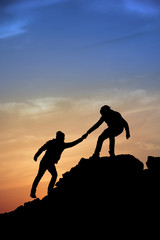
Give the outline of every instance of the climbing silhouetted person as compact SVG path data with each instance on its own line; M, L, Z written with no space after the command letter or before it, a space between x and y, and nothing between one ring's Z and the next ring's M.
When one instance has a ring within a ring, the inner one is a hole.
M34 160L37 161L37 159L42 152L46 150L45 154L42 159L39 166L39 170L37 175L33 183L30 196L33 198L36 198L36 189L38 185L38 184L47 169L50 173L51 173L52 177L48 187L48 194L50 194L51 193L57 178L57 172L55 166L55 165L59 160L64 149L73 147L81 142L85 139L87 135L86 134L84 135L80 138L72 142L66 143L64 142L65 138L65 134L63 132L59 131L56 134L56 138L48 141L38 150L34 157Z
M130 138L130 133L128 123L122 118L121 114L117 112L112 110L108 105L104 105L100 110L101 117L97 123L87 131L87 134L89 134L95 130L104 122L108 125L108 128L100 135L98 139L96 148L92 158L98 158L102 147L103 142L108 138L109 138L109 152L110 156L115 156L115 151L114 153L115 145L115 137L121 134L125 128L126 133L126 137L127 139Z

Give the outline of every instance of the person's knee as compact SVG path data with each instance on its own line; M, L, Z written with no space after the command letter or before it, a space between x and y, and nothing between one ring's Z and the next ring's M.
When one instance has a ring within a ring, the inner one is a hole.
M54 175L57 177L58 174L57 173L56 167L54 167Z
M57 172L58 171L53 171L51 172L52 178L56 179L58 175Z
M101 134L98 138L99 143L100 142L102 142L107 138L103 136L105 135L104 134Z

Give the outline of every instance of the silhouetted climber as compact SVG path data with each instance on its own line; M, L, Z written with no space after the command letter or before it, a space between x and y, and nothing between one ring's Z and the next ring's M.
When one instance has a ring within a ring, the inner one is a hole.
M91 128L87 131L87 135L94 131L95 130L104 122L108 125L108 128L100 135L98 139L96 148L92 158L99 157L100 152L102 147L103 141L109 138L109 152L110 156L115 156L115 151L114 153L115 145L115 137L121 134L122 132L125 127L126 135L127 140L130 136L130 133L128 123L122 118L121 114L117 112L112 110L109 106L105 105L100 110L100 112L102 116L96 124Z
M52 177L48 187L48 194L51 193L57 178L57 172L55 166L55 165L58 161L59 160L64 149L73 147L81 142L86 138L87 134L84 135L80 138L72 142L66 143L64 142L65 136L65 135L63 132L59 131L56 134L56 139L53 139L45 143L37 152L34 157L34 160L37 161L37 159L42 152L46 150L45 154L42 159L39 166L39 170L37 175L33 183L30 196L33 198L36 198L36 189L38 185L38 184L47 169L50 173L51 173Z

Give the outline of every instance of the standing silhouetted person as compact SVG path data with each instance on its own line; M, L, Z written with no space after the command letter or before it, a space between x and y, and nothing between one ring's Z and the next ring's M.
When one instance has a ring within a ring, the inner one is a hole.
M56 134L56 139L53 139L45 143L37 152L34 157L34 160L37 161L37 159L42 152L46 150L45 154L42 159L39 166L39 170L37 175L33 183L30 196L33 198L36 198L36 189L38 185L38 184L47 169L50 173L51 173L52 177L48 187L48 194L51 193L57 178L57 172L55 166L55 165L58 161L59 160L64 149L73 147L81 142L86 138L86 134L84 135L80 138L74 141L69 143L65 143L64 141L65 137L65 134L60 131L59 130Z
M115 137L121 134L122 132L125 127L126 135L127 140L130 136L130 133L128 123L122 118L121 114L117 112L112 110L109 106L106 105L102 107L100 111L101 115L102 115L98 122L91 128L87 131L87 134L89 134L95 130L104 122L108 125L108 128L100 135L98 139L96 148L94 153L92 157L93 158L99 157L100 152L102 147L103 142L108 138L109 138L109 152L110 156L115 156L114 147L115 149Z

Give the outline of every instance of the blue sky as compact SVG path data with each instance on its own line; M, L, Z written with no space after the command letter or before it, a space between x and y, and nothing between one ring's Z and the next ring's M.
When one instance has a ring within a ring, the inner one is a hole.
M160 2L155 0L111 0L40 0L10 0L6 1L2 0L0 4L0 9L1 15L0 20L1 82L1 100L31 97L40 96L71 94L81 89L81 92L91 91L97 88L135 88L159 89L159 60L160 50L159 46L160 38Z

